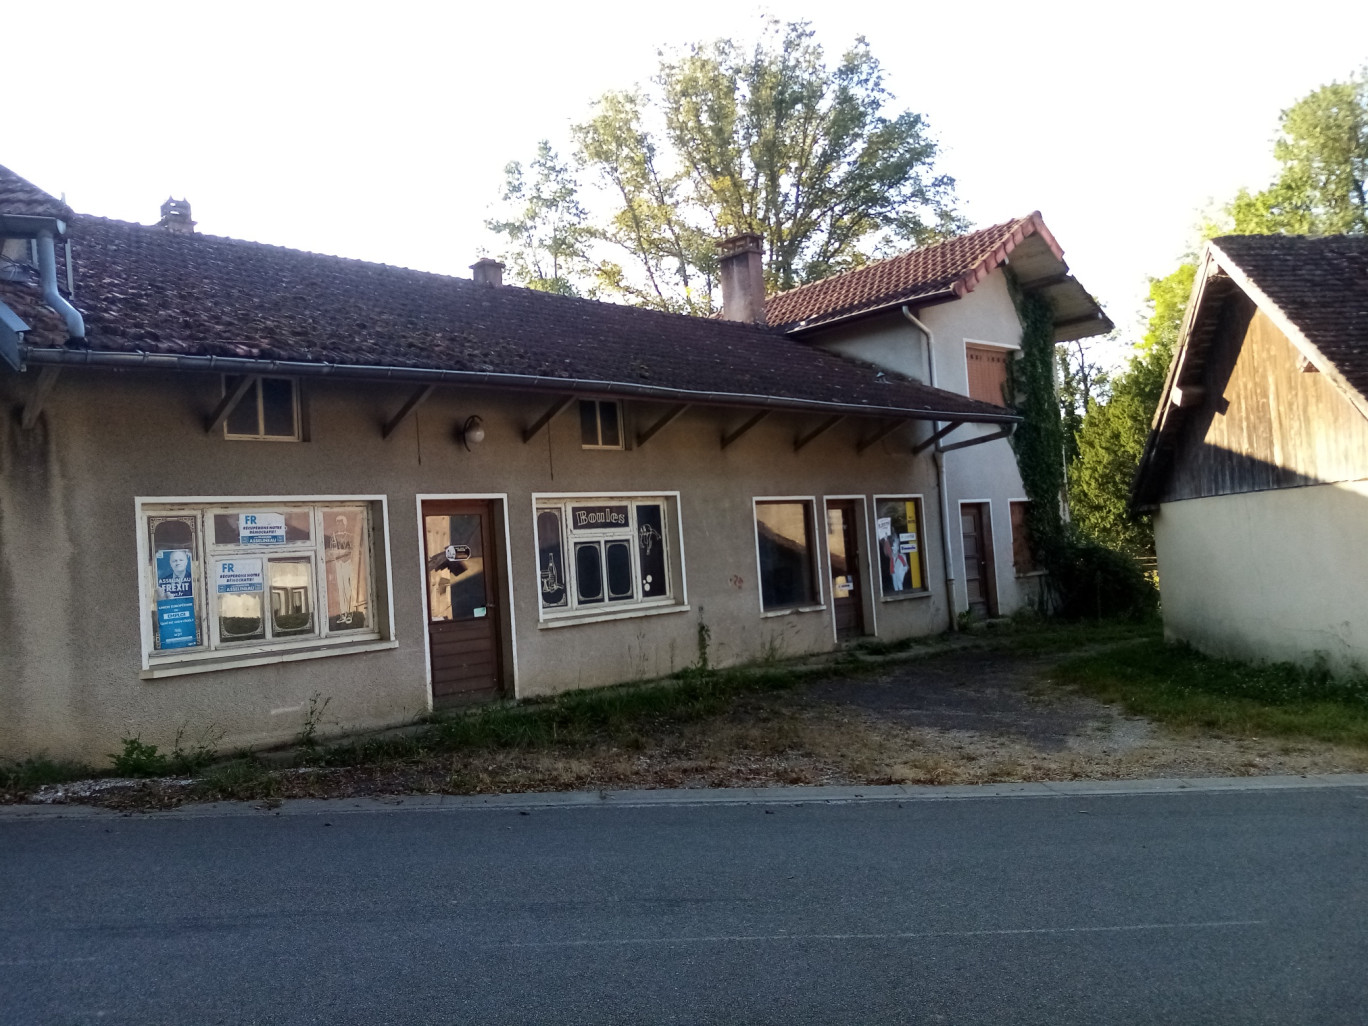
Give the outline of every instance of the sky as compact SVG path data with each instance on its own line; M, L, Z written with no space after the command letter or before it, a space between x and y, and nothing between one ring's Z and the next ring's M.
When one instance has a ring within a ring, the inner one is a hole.
M199 231L459 275L499 242L484 228L510 159L530 160L539 138L564 148L570 128L603 91L649 81L662 49L720 37L753 42L765 16L809 20L832 59L861 34L881 63L897 106L924 114L941 146L938 170L956 177L961 209L980 227L1040 210L1079 280L1098 297L1127 339L1140 333L1148 277L1166 275L1193 244L1201 214L1271 179L1278 114L1307 92L1368 65L1368 3L1315 0L1277 6L1250 1L922 4L694 0L689 3L467 3L155 2L67 0L60 8L21 0L0 19L6 39L7 115L0 138L0 163L87 213L152 224L167 196L190 199Z

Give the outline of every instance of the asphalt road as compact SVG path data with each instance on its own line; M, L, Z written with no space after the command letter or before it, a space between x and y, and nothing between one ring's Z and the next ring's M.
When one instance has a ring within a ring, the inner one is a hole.
M0 820L0 1024L413 1023L925 1023L1362 1024L1368 1020L1368 787L1310 790L783 805L362 812Z

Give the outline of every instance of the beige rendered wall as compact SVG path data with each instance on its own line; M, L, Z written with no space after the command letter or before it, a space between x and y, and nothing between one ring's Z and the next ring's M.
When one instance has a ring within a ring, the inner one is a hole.
M696 660L700 623L707 625L714 664L829 649L835 644L828 584L822 610L765 617L760 611L752 501L757 496L814 496L820 519L823 496L858 495L866 498L866 541L872 533L872 494L920 493L925 497L930 596L884 602L870 596L867 629L889 639L944 630L938 506L930 460L907 456L911 436L897 434L857 456L854 444L866 425L847 421L795 454L792 440L813 419L776 413L723 452L718 438L750 416L748 411L691 410L638 449L624 452L582 451L573 406L528 445L521 430L549 406L551 398L440 389L387 441L378 428L407 399L412 386L317 380L303 383L310 440L303 443L230 442L202 428L221 391L215 375L64 370L35 429L22 431L12 413L32 391L37 373L0 375L0 488L0 757L67 756L101 762L125 734L166 746L182 726L191 740L210 731L224 748L285 742L299 734L311 695L328 698L322 731L350 731L411 721L429 710L417 494L507 493L518 696L529 696L668 673ZM362 495L387 496L395 649L142 680L135 497ZM622 492L679 491L690 608L682 612L549 628L538 624L532 493L570 492L599 496ZM469 454L453 441L453 426L474 412L485 418L488 439ZM628 403L628 427L652 424L663 407Z
M1163 504L1154 520L1165 630L1169 639L1186 641L1207 654L1244 659L1309 663L1322 656L1337 673L1361 672L1368 667L1368 547L1361 543L1368 515L1368 480L1177 501Z
M1039 577L1018 578L1013 567L1010 502L1026 498L1010 441L999 440L945 454L946 474L951 519L957 523L960 502L985 502L989 504L999 611L1005 616L1039 599ZM1020 348L1021 327L1001 270L990 275L970 294L958 300L932 305L913 311L935 336L936 387L964 395L969 394L965 342L972 341ZM925 336L896 310L830 329L812 338L820 346L929 383ZM958 530L951 530L951 547L956 570L956 609L968 607L963 581L963 542ZM946 439L947 444L993 433L997 425L961 427Z

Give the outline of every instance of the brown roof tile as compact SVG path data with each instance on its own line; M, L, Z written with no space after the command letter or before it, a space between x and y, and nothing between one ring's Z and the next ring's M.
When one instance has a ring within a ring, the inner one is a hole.
M66 218L72 213L67 205L3 166L0 166L0 215L13 215Z
M671 390L743 405L762 397L797 407L817 403L876 413L992 421L1012 416L1001 408L928 387L800 343L770 329L547 294L219 237L170 233L166 230L77 214L70 225L76 278L75 304L86 316L87 340L68 344L57 320L42 316L34 289L9 288L4 298L32 325L28 345L102 352L227 357L366 367L437 370L470 374L521 375L538 379L537 387L553 387L558 379L612 394L662 394Z
M1059 258L1062 253L1037 211L1030 215L921 248L773 296L766 301L768 323L779 328L810 327L896 304L924 302L934 298L954 298L968 293L1007 256L1013 246L1029 235L1039 232Z

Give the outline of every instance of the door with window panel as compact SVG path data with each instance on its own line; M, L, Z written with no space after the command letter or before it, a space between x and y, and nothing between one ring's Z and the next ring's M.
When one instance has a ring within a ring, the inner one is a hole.
M496 697L502 692L502 640L498 577L493 540L493 504L488 502L442 500L423 502L428 628L433 704L440 706Z

